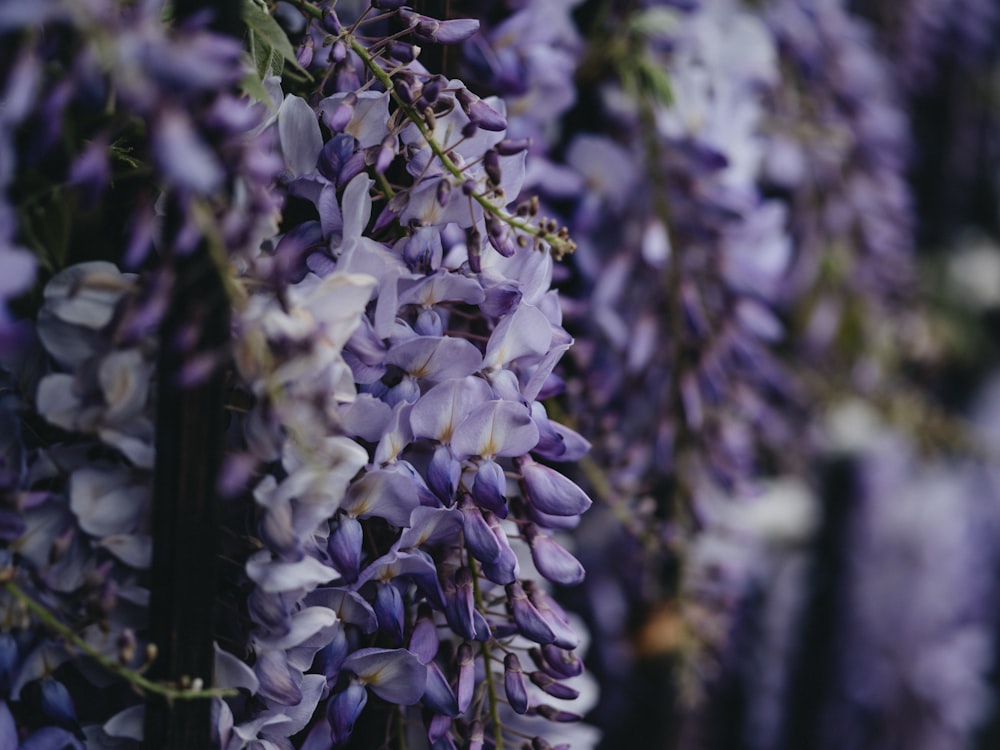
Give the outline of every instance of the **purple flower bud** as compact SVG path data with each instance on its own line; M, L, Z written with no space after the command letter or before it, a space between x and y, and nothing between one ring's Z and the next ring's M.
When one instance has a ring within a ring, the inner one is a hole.
M467 243L469 267L473 273L481 273L482 270L481 263L482 237L479 231L473 227L468 232L468 239Z
M361 87L361 81L357 70L350 58L346 58L341 62L337 63L334 67L334 75L333 75L335 90L340 91L354 91ZM335 44L334 53L337 49ZM344 52L346 56L346 46Z
M349 92L331 108L321 107L321 112L324 122L331 131L335 133L342 132L348 125L353 117L358 98L354 92ZM336 147L340 151L341 145Z
M486 521L498 542L500 549L500 555L493 561L482 563L482 571L489 581L502 585L510 584L517 579L519 572L519 565L516 554L511 547L506 534L500 525L500 521L496 515L487 511L485 515Z
M475 686L475 657L471 644L464 642L458 647L457 658L459 667L456 690L457 696L457 704L460 712L464 713L471 704Z
M568 586L577 585L583 581L585 574L582 564L572 555L550 537L540 532L534 524L529 524L525 530L529 542L532 558L538 571L548 580L561 585Z
M422 91L422 97L429 105L435 103L440 95L442 90L447 86L447 80L442 76L438 75L425 82Z
M338 189L345 187L351 180L365 170L366 166L365 155L360 151L355 153L344 163L338 176L336 182Z
M465 124L464 124L460 132L465 139L473 139L477 135L479 128L478 124L471 120Z
M444 323L440 313L435 309L421 309L413 326L415 332L420 335L435 336L444 336ZM450 503L450 496L446 495L442 498Z
M529 600L520 582L515 582L506 586L509 607L521 634L533 641L542 645L554 642L555 636L552 630L535 607Z
M421 663L427 664L435 657L439 648L439 639L437 633L437 628L432 616L430 608L423 602L420 607L418 616L409 640L408 649L415 654Z
M523 294L517 284L507 281L492 285L485 289L485 299L480 306L481 310L487 315L494 317L501 317L513 311L519 304Z
M331 60L336 64L343 63L347 57L348 48L346 44L342 39L338 39L333 44L330 55Z
M442 750L456 747L450 739L450 733L452 726L452 717L441 713L433 715L428 723L428 729L427 733L428 739L431 743L432 750Z
M415 100L413 89L414 81L409 77L400 74L395 77L393 81L393 88L394 92L405 105L412 105Z
M473 556L481 562L495 562L500 555L501 549L498 541L479 508L465 500L460 507L464 523L463 527L466 543Z
M343 744L351 735L354 724L367 703L367 692L363 686L356 681L352 681L345 690L332 696L327 704L327 718L331 725L333 745Z
M463 88L458 91L456 95L460 105L469 118L477 127L488 131L501 132L507 129L507 123L505 118L485 101Z
M542 647L539 652L539 666L555 678L568 678L577 676L583 672L583 663L577 656L574 650L562 649L555 645L550 644Z
M416 49L414 45L397 40L389 44L387 51L388 57L395 61L406 64L413 61L416 57Z
M359 521L354 516L341 515L338 523L331 533L328 540L327 549L336 567L348 583L354 582L358 577L362 552L363 530Z
M447 179L442 179L438 181L436 188L436 200L439 206L443 207L447 206L450 198L452 187L451 182Z
M410 22L414 38L420 41L444 44L457 44L473 36L479 30L479 21L475 19L457 19L442 21L418 14L412 13Z
M583 717L578 714L545 705L539 705L532 710L533 713L550 721L562 723L573 723L581 721Z
M461 633L471 638L475 635L474 613L475 609L473 576L469 568L463 567L457 570L455 574L455 581L454 610L456 618L461 625Z
M383 138L378 150L375 162L375 170L377 174L383 174L390 165L396 154L396 146L397 144L396 137L392 135L388 135Z
M501 518L507 518L508 510L506 499L506 477L502 468L495 461L487 460L480 463L473 483L472 494L477 504L482 508L493 512Z
M500 156L512 156L529 149L532 143L531 138L527 137L516 139L503 139L494 147Z
M438 714L453 717L460 714L457 699L446 678L434 661L427 664L426 686L422 700L423 704Z
M528 580L523 584L530 603L534 606L542 619L549 627L554 636L552 641L556 646L571 650L579 646L580 638L571 625L565 612L553 599L532 580Z
M499 159L499 152L495 149L490 149L483 155L483 167L487 175L489 181L490 187L495 188L499 186L502 181L502 174Z
M586 511L592 503L583 490L569 479L553 469L526 458L520 461L520 468L524 483L528 502L543 513L555 516L576 516Z
M306 36L296 53L296 58L299 65L304 68L308 68L312 63L314 55L314 39L310 36Z
M513 238L509 227L492 213L486 214L486 225L488 238L490 243L496 251L505 257L512 257L517 251L517 245Z
M554 679L544 672L538 671L530 673L530 678L531 682L553 697L565 700L572 700L579 696L579 691Z
M404 607L400 591L391 583L378 583L374 607L379 624L379 630L390 638L393 643L401 643L403 638L403 629Z
M504 663L504 687L506 695L512 709L519 714L524 714L528 707L528 693L523 671L516 653L510 653L505 656Z

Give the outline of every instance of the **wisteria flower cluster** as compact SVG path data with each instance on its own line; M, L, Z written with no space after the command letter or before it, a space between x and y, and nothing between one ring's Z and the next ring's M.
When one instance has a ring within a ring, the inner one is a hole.
M337 748L748 748L973 748L991 730L999 618L997 538L995 398L956 399L954 380L971 392L996 365L989 292L975 306L951 289L922 306L917 236L929 236L918 175L928 134L915 107L959 70L986 82L1000 47L987 37L1000 14L989 2L966 0L962 19L932 0L856 8L845 0L493 0L477 4L365 0L41 0L0 4L0 750L151 748L314 750ZM959 348L955 327L976 317L977 355Z

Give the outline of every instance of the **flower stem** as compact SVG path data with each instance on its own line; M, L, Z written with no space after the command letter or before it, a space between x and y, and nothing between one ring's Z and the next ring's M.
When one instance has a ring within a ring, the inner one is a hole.
M127 667L103 654L66 625L59 621L54 613L27 593L14 580L8 580L3 583L4 591L18 601L47 628L62 637L73 648L91 658L106 670L124 679L139 693L147 692L162 696L169 701L178 700L191 700L235 695L237 691L232 689L214 688L178 687L172 684L150 680L139 671Z
M490 716L494 730L494 744L495 750L503 750L503 729L499 714L499 706L500 702L494 678L494 674L491 666L493 662L492 652L488 641L482 641L480 645L480 651L484 661L484 667L486 671L486 678L487 690L490 708ZM468 558L470 568L472 572L473 590L475 606L481 612L485 610L482 594L479 583L479 576L478 567L475 560L470 554Z

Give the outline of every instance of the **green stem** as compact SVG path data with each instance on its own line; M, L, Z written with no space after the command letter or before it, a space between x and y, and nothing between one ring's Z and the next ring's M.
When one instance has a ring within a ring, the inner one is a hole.
M103 654L67 626L60 622L54 613L31 597L12 580L8 580L3 583L4 590L18 601L42 623L45 627L59 635L78 651L88 656L108 671L119 676L129 683L140 693L144 691L162 696L169 700L191 700L235 695L237 691L232 689L214 688L180 688L173 685L150 680L140 672L129 668Z
M419 113L409 104L403 101L395 92L390 75L380 67L368 49L346 30L341 36L359 57L368 69L390 94L397 105L417 128L438 160L452 176L461 181L465 181L465 175L449 156L446 151L434 138L430 130ZM576 245L564 229L553 233L512 216L488 199L486 194L477 192L471 196L481 207L515 230L547 244L557 260L575 251ZM291 0L297 8L317 19L322 18L323 11L304 0Z
M490 716L494 730L494 744L495 750L503 750L503 730L499 714L499 708L500 702L492 670L493 657L488 641L482 641L480 645L480 651L484 661L484 667L486 671L486 679L490 710ZM468 559L470 568L472 573L474 600L476 608L481 612L485 610L482 594L479 583L479 576L478 567L474 558L469 554Z

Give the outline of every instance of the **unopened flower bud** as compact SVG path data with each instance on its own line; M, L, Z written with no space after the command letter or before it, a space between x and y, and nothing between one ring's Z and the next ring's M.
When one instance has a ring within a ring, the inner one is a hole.
M524 674L517 655L513 653L505 655L504 664L504 686L506 695L511 707L516 713L523 714L527 711L528 703L527 685L525 681Z

